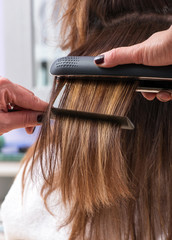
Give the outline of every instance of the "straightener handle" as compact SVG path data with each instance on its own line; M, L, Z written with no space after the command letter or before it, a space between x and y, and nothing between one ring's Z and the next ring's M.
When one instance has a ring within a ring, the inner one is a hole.
M131 78L133 77L142 80L161 80L163 79L167 81L172 81L172 65L166 66L157 67L153 66L149 66L133 64L120 65L112 68L102 68L98 66L94 63L94 57L90 56L66 56L68 57L58 58L52 65L50 71L51 74L57 76L70 76L74 75L75 76L79 75L84 76L109 76L118 77L125 78L123 77Z

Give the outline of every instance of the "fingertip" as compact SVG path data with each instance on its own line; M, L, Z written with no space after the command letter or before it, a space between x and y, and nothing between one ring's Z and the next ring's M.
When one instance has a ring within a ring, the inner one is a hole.
M172 94L168 92L167 92L162 91L157 94L157 99L162 102L166 102L172 100Z
M97 56L95 60L95 62L97 65L96 61L99 63L97 64L101 66L99 67L104 67L109 68L114 67L118 65L126 64L130 63L134 63L134 57L133 53L135 48L136 48L136 45L132 45L134 46L126 47L121 47L115 48L103 53L103 54Z
M94 60L96 65L98 65L100 67L106 68L110 68L115 66L119 64L116 63L116 59L115 61L116 58L114 58L115 52L114 54L115 50L114 48L113 50L111 50L95 57Z
M99 55L95 57L94 60L97 65L105 63L104 62L104 55Z
M156 94L154 93L145 93L143 92L142 94L144 98L145 98L150 101L154 100L156 96Z
M41 111L45 111L47 109L48 105L48 103L42 100L38 97L34 95L32 97L32 102L31 100L32 105L30 109L32 110Z
M25 130L28 134L33 134L36 128L37 127L26 127Z
M150 101L154 100L155 96L159 101L164 102L166 102L172 100L172 94L168 92L162 92L162 91L156 94L154 93L142 93L142 94L146 99Z

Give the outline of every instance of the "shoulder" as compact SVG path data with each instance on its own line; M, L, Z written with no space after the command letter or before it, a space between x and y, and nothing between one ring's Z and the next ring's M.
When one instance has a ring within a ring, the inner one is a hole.
M2 204L1 213L2 211L2 217L5 233L8 237L8 239L14 239L9 236L15 236L15 239L21 239L21 235L23 239L37 239L38 235L43 240L54 239L54 235L58 240L62 239L65 240L67 235L67 227L57 231L57 226L63 224L66 215L66 211L61 201L59 192L54 193L50 198L50 206L53 211L54 215L50 214L45 207L43 200L40 195L40 182L38 178L36 182L32 181L29 175L27 179L26 188L22 198L22 179L23 171L24 167L22 167L19 172L4 201ZM48 232L45 230L49 228ZM29 236L35 236L33 238ZM63 238L59 237L63 235ZM24 235L27 233L27 236Z

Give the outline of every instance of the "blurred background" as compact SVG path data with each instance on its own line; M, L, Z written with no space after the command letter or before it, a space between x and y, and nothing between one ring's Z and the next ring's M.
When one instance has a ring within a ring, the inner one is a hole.
M14 82L23 86L29 89L42 99L48 101L53 79L53 77L49 74L49 70L52 63L56 58L67 55L67 52L63 52L57 47L59 37L58 32L59 26L54 27L51 19L54 4L58 0L0 0L0 76L3 76ZM37 128L33 135L26 134L24 129L15 130L0 137L0 203L2 202L12 183L19 169L20 162L28 148L35 142L40 128ZM3 239L3 229L0 221L0 239Z

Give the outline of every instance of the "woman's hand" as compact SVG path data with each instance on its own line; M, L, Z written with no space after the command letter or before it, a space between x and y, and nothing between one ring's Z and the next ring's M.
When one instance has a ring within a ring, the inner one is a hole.
M144 42L132 46L126 47L122 47L110 50L111 51L106 52L99 56L95 57L95 63L99 65L101 67L113 67L117 65L133 63L138 64L142 64L151 66L155 66L172 65L172 25L169 29L164 31L158 32L154 34ZM152 93L143 93L143 96L149 100L153 100L156 97L161 101L167 102L166 101L172 100L172 93L167 92L163 91L164 92L159 92L158 94Z
M33 132L33 130L36 125L39 125L37 118L39 119L41 114L45 111L48 105L47 103L41 100L37 97L30 91L19 85L15 84L11 82L7 79L2 77L0 77L0 135L9 131L13 129L25 127L28 134L34 133Z

